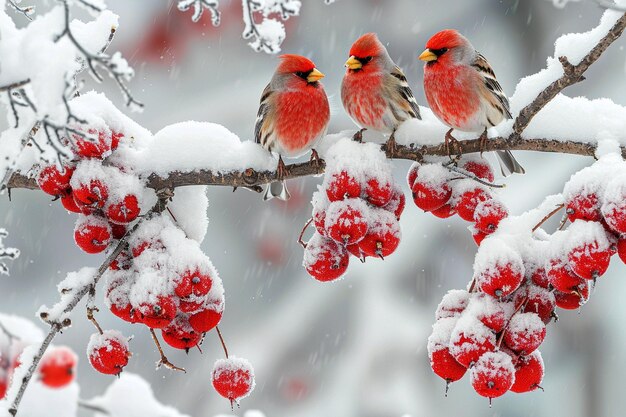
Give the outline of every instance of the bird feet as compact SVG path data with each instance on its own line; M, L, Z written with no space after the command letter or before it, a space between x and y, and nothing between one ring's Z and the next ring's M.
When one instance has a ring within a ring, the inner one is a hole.
M312 149L311 152L310 162L312 166L313 166L316 168L320 168L321 166L321 159L319 156L318 152L314 149Z
M285 179L285 177L289 175L289 171L284 162L282 159L282 156L279 156L279 159L277 167L277 180L281 181Z
M397 143L395 139L395 129L394 129L386 143L386 150L390 157L393 158L396 156L397 148Z
M363 132L368 129L364 128L363 128L359 130L353 135L353 140L357 142L362 143L363 141Z
M463 149L461 143L454 137L453 137L451 133L454 129L451 129L446 132L445 137L444 145L448 156L453 163L456 163L461 157L463 153ZM451 151L453 147L456 147L457 153L453 158L452 155Z

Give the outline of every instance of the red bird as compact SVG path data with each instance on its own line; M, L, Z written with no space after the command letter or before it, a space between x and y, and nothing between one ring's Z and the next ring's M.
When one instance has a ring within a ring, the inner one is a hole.
M349 52L350 56L345 65L347 69L342 82L341 93L342 102L347 112L357 125L364 129L370 129L384 133L393 133L400 124L406 120L412 118L421 119L418 105L402 71L393 61L375 33L367 33L354 42Z
M503 120L512 118L508 100L496 78L495 74L485 57L475 50L470 41L456 31L448 29L440 32L431 37L419 59L425 61L424 70L424 89L427 100L434 115L450 128L446 135L446 147L450 140L456 140L450 135L454 129L469 132L480 132L483 143L487 138L487 128L498 125ZM509 151L496 151L503 175L526 172Z
M325 76L317 69L312 61L302 56L286 54L280 57L281 61L270 82L262 93L255 128L255 141L266 149L279 155L278 170L280 182L267 185L264 195L264 201L276 197L282 200L288 200L290 196L282 178L288 173L282 157L297 157L306 153L325 135L330 117L330 110L327 97L322 84L318 81ZM317 153L313 150L312 158L317 158Z

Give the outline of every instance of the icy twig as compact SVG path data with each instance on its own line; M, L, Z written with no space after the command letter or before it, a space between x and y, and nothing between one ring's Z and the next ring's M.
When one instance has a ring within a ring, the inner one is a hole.
M537 224L533 227L532 232L535 232L540 227L548 220L566 206L563 204L559 204L556 208L549 213Z
M32 21L32 17L30 16L34 13L35 9L35 6L29 6L21 7L13 0L7 0L8 4L17 12L23 14L28 20Z
M158 192L159 199L153 208L139 221L135 225L129 232L119 240L118 244L96 271L89 283L78 288L64 289L61 295L61 301L50 309L60 313L53 315L66 318L51 319L52 315L45 311L40 313L40 317L50 325L50 330L38 349L30 364L24 363L21 366L28 366L27 372L20 382L20 385L13 398L8 397L12 391L7 394L6 401L11 404L9 412L12 416L16 415L24 393L29 383L32 378L41 359L48 347L57 334L63 329L71 325L71 320L66 316L72 312L79 303L98 283L103 274L105 273L111 263L128 245L128 237L133 234L144 220L162 212L166 209L167 203L173 192Z
M218 9L220 3L216 0L179 0L177 6L179 10L183 12L189 10L193 5L194 11L192 17L192 22L198 22L201 18L205 9L209 10L211 14L211 21L214 26L219 26L220 22L221 15Z
M3 243L3 239L8 236L8 232L4 228L0 228L0 259L9 259L13 260L19 257L20 253L19 249L13 248L6 248ZM9 268L4 262L0 262L0 275L4 274L5 275L9 275Z
M298 243L304 248L302 249L306 249L307 245L302 239L303 239L303 236L306 230L310 225L313 221L313 218L310 218L305 224L301 231L301 232L298 238Z
M226 359L230 358L229 357L228 351L223 337L220 330L219 331L219 326L216 326L216 331L218 335L220 341L225 354Z
M564 56L558 57L563 67L563 75L543 90L531 103L521 110L514 123L513 128L513 132L510 137L510 141L516 141L521 139L521 135L534 117L544 106L558 95L563 90L567 87L585 80L583 75L586 71L603 53L611 44L621 36L626 26L626 13L614 25L608 32L584 58L576 65L572 65Z
M155 344L158 350L160 355L160 359L157 363L157 369L163 366L171 370L182 371L180 372L186 373L186 369L178 367L174 365L169 361L164 352L154 330L155 329L150 328L150 333Z

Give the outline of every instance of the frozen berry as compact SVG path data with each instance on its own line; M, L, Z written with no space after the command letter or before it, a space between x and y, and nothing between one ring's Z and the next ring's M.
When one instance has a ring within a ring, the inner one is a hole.
M468 367L478 360L478 358L486 352L492 351L495 347L496 341L495 333L474 317L468 316L463 316L457 323L452 333L450 343L450 352L461 365Z
M312 212L312 216L314 225L317 232L324 236L326 236L325 224L326 212L329 205L329 202L325 193L318 191L313 194L312 201L313 208Z
M441 207L430 212L432 214L436 217L444 219L447 218L451 217L457 213L456 206L449 204L451 203L446 203Z
M494 173L488 161L484 159L472 159L465 162L462 166L462 168L469 172L473 174L477 177L486 181L492 183L495 179Z
M443 297L437 308L435 315L436 321L442 318L458 316L464 311L468 304L470 299L470 294L465 290L449 290Z
M539 388L544 376L544 366L541 354L537 349L531 355L519 357L520 358L515 367L515 381L510 390L516 393L521 393L533 391L538 388Z
M339 243L346 245L351 245L359 242L366 235L368 228L368 208L365 202L360 199L347 199L347 200L332 202L327 209L325 220L326 235Z
M69 166L63 166L60 168L55 165L48 165L41 169L37 178L37 184L42 191L50 195L56 196L64 194L66 190L70 188L70 180L74 171L74 168Z
M114 239L118 239L118 240L125 236L127 230L126 226L119 224L113 223L109 223L109 224L111 228L112 236Z
M450 353L449 348L443 348L445 349L438 350L429 355L431 367L434 373L449 383L454 382L462 378L468 369L457 362L455 358Z
M542 288L548 289L549 285L549 280L546 271L543 267L533 268L531 275L530 273L530 278L533 284ZM530 272L527 268L527 275L529 271Z
M546 332L546 327L544 323L536 313L517 313L509 321L508 326L504 334L504 341L509 348L516 352L523 354L529 354L539 347L545 338Z
M211 330L218 325L221 320L222 316L222 311L212 306L204 309L194 314L190 315L189 322L192 328L197 332L201 333L205 333Z
M179 315L166 327L162 329L162 337L167 344L174 348L187 350L197 345L202 340L202 333L195 331L191 326L186 316Z
M247 360L230 356L230 358L217 360L214 366L212 374L212 382L215 389L221 396L233 402L237 402L241 399L246 397L251 393L255 386L254 371L251 365Z
M515 375L515 369L510 356L503 352L499 351L495 352L488 352L480 357L471 371L470 376L471 383L475 391L480 395L489 399L496 398L506 393L513 386Z
M366 256L378 257L383 259L393 253L397 248L400 242L401 236L399 223L394 215L384 210L378 209L373 211L370 217L370 223L368 232L365 236L359 243L359 247Z
M528 313L536 313L544 323L548 323L553 316L553 313L556 306L556 301L553 293L545 288L532 285L525 290L515 294L515 306L519 305L525 302L523 312Z
M41 382L48 387L53 388L61 388L66 386L74 380L75 376L77 363L78 359L76 354L68 347L64 346L49 348L42 358L39 369L39 374Z
M384 207L384 209L393 213L399 221L405 207L406 203L406 199L404 194L401 189L397 188L394 192L390 201Z
M139 315L140 321L150 328L162 328L167 326L175 317L177 308L171 297L165 296L159 296L155 303L145 303L140 305L137 309Z
M426 212L432 211L440 208L448 202L452 194L452 192L449 186L445 180L430 183L420 180L419 175L412 188L413 199L416 206Z
M194 271L187 270L175 280L175 286L174 291L177 296L183 298L191 295L200 296L206 295L210 291L212 284L211 276L207 273L203 273L196 269L192 270Z
M91 254L99 253L105 250L109 244L112 238L111 229L108 223L103 219L93 216L81 216L77 221L74 232L75 243L84 251Z
M412 189L414 183L417 178L420 165L419 163L415 162L414 162L409 169L407 173L407 182L410 189Z
M489 234L483 232L473 227L471 227L472 235L472 237L475 242L477 246L480 246L482 242Z
M587 241L579 245L571 250L568 255L569 265L575 274L585 279L594 279L604 274L608 268L610 262L611 254L608 247L603 248L597 241Z
M589 297L589 288L586 282L573 289L568 291L569 292L554 291L555 300L557 307L564 309L573 310L579 308L586 303Z
M474 216L475 228L487 234L493 233L497 228L501 220L508 216L508 212L503 203L493 199L489 199L478 204L475 209Z
M617 247L617 252L619 257L622 261L622 262L626 264L626 238L623 237L618 240Z
M458 214L462 219L470 222L474 222L474 216L476 208L479 204L492 198L490 194L481 188L474 188L476 189L468 190L461 194L456 204L456 210Z
M108 187L103 182L98 179L93 179L86 183L80 183L78 187L73 187L73 196L79 207L84 206L88 208L103 208L108 198Z
M75 200L71 188L62 193L60 199L62 204L65 209L71 212L76 213L82 213L83 211L77 204Z
M333 240L325 238L319 234L315 234L309 241L304 252L304 256L303 265L311 276L319 281L331 281L337 279L343 275L347 269L349 262L349 256L345 248Z
M378 207L382 207L389 203L392 197L394 191L390 182L382 182L375 178L371 178L366 181L365 195L366 200L371 204Z
M499 263L491 267L479 270L476 279L481 291L493 297L500 298L504 297L512 293L519 287L523 280L523 271L518 264L512 263L501 264Z
M80 156L86 158L103 158L107 152L111 151L112 139L111 132L107 129L102 129L98 130L94 129L89 129L86 134L81 132L81 134L75 133L71 135L73 139L73 148L75 153ZM117 141L119 142L119 137L117 137Z
M112 222L119 224L126 224L135 220L139 215L141 210L140 209L138 200L136 196L132 194L125 195L122 200L108 205L106 209L106 217Z
M341 172L333 174L326 184L326 176L324 185L326 189L327 196L330 201L339 201L348 198L356 198L360 197L362 188L358 180L345 171L341 171Z
M87 353L90 363L95 370L101 373L109 375L119 375L127 364L131 355L127 339L119 331L107 330L101 334L97 333L91 335L87 349Z
M563 292L568 292L582 284L584 280L573 272L568 264L557 258L558 259L552 259L547 263L545 268L548 279L551 285L556 289Z
M598 221L601 219L600 206L596 193L580 193L572 194L566 202L566 212L570 221L573 222L576 220Z

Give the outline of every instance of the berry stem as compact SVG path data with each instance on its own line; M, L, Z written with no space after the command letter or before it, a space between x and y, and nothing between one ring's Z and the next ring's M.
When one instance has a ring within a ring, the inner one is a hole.
M220 340L221 344L225 354L226 359L230 358L229 357L228 352L224 339L218 326L216 326L216 331Z
M483 185L493 188L505 188L507 184L497 184L488 182L458 167L453 164L444 164L443 166L450 171L462 175L462 176L473 180Z
M534 232L540 227L549 219L566 206L563 204L559 204L555 209L548 214L537 224L533 227L532 232Z
M521 303L518 305L513 313L502 330L497 342L496 349L499 350L501 346L505 334L510 324L512 317L516 315L526 304L528 300L528 293L527 293Z
M94 311L98 311L100 310L95 307L88 307L87 310L87 317L94 325L100 334L103 334L103 331L101 327L97 321L94 315Z
M313 221L313 218L310 218L306 223L301 231L301 232L298 238L298 242L305 250L307 246L307 245L308 244L304 243L302 239L304 234L306 230L310 225Z
M157 363L157 369L162 365L171 370L181 371L186 373L186 369L178 367L174 365L169 361L165 355L163 350L154 331L154 329L150 329L150 333L155 344L158 350L160 355L160 359Z

